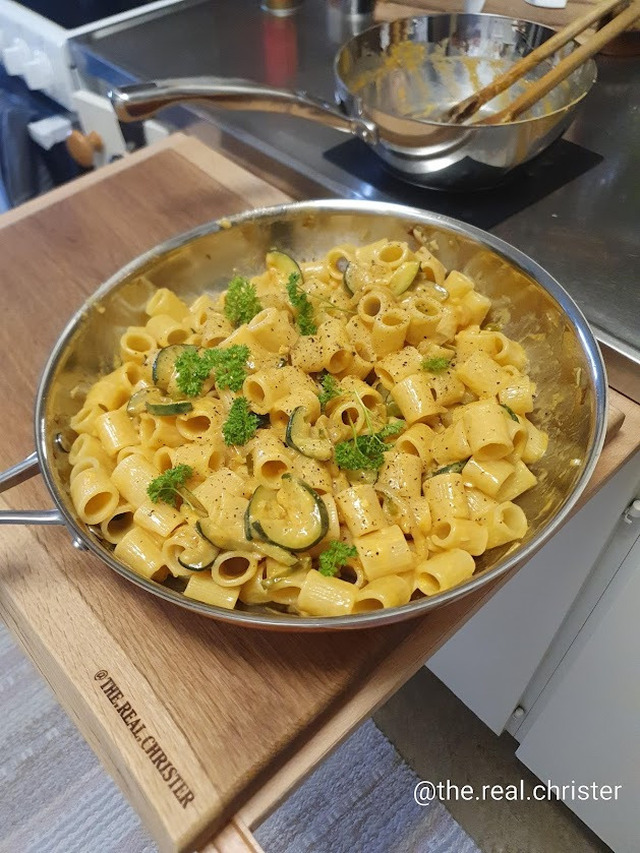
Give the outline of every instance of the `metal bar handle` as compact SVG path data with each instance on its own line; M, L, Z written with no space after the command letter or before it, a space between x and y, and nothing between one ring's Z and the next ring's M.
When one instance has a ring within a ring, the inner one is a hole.
M31 524L42 525L65 524L61 513L57 510L36 510L28 511L0 510L0 524ZM40 473L40 468L37 453L35 451L23 460L0 474L0 493L5 491L23 482Z
M313 120L332 127L337 130L353 134L369 144L376 144L378 137L377 126L367 118L347 116L328 102L302 91L295 91L265 86L247 80L210 77L193 77L160 80L124 86L110 91L109 97L119 120L125 122L141 120L151 117L159 110L177 103L188 101L206 101L225 109L285 113Z

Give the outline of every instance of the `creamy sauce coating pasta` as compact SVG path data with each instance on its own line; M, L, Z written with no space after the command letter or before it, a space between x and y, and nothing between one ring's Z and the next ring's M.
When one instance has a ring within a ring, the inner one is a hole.
M476 558L493 548L521 541L529 525L517 499L538 481L532 468L547 450L547 436L528 419L534 408L535 386L528 376L525 350L486 320L491 304L462 272L448 269L425 247L383 239L367 246L337 245L323 258L299 263L280 252L268 253L264 271L246 282L254 305L247 323L234 316L229 294L203 294L189 306L168 289L159 289L148 302L146 324L129 328L120 338L119 367L93 384L71 425L77 435L70 452L70 493L79 518L98 532L119 560L146 578L161 582L173 575L188 597L224 608L266 606L310 616L329 617L403 605L464 583L475 573ZM246 353L237 381L225 385L217 358L195 392L181 389L176 357L188 350L202 360L210 350ZM158 499L150 484L175 470L184 474L175 491ZM228 440L240 398L249 424L247 441Z

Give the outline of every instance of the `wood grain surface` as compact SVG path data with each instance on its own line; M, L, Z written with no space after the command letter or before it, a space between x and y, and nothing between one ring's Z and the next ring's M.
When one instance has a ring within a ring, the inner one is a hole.
M231 820L208 850L253 849L248 827L262 816L330 750L405 681L507 578L420 620L376 630L298 636L247 630L210 621L160 601L126 582L93 557L73 549L65 528L0 528L0 612L96 752L124 790L164 850L188 850L206 841ZM57 191L0 220L0 246L5 277L0 291L5 362L0 378L2 399L0 464L4 469L32 451L34 394L42 364L66 321L96 286L134 256L170 236L205 221L252 206L284 201L283 194L198 143L179 135ZM640 408L617 395L614 401L627 417L619 433L604 452L588 490L592 493L640 445ZM38 477L2 495L2 506L24 509L51 505Z

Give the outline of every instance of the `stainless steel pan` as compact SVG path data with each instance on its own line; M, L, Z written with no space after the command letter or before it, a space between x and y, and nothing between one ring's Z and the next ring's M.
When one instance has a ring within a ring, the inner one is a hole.
M165 107L184 101L203 101L226 109L280 112L311 119L359 137L373 149L396 175L410 183L444 189L474 189L494 185L515 167L531 159L561 135L573 118L574 110L596 80L596 65L590 59L517 121L497 126L459 126L437 120L444 110L485 85L521 57L549 38L555 31L534 23L495 15L428 15L376 25L351 39L339 50L334 63L338 108L306 92L282 90L242 80L206 77L161 80L122 87L111 92L112 103L121 121L145 119ZM550 68L545 62L527 74L520 83L484 106L481 116L498 111ZM559 60L575 47L572 42L555 55Z
M0 523L66 524L77 547L88 549L120 574L153 594L201 614L252 627L297 630L370 627L417 616L475 590L531 556L565 519L591 476L604 440L607 384L600 351L583 315L562 287L534 261L499 239L463 223L412 208L375 202L315 201L248 212L220 222L214 221L173 239L134 260L108 280L72 318L56 344L45 367L37 394L35 416L35 453L0 477L1 491L41 471L57 509L39 512L0 512ZM538 387L535 421L550 433L550 450L536 468L540 483L520 500L531 524L524 542L513 552L506 545L481 557L475 577L459 587L397 608L329 619L303 618L262 608L228 611L185 598L178 587L146 580L118 562L109 547L78 518L69 495L65 440L70 419L83 403L71 389L95 381L113 362L120 335L127 326L144 323L144 307L155 286L169 286L185 299L224 288L235 271L248 276L263 269L265 252L275 245L303 260L323 255L333 245L344 242L364 243L384 237L413 241L414 228L419 228L425 241L436 241L437 253L447 267L462 270L474 278L479 289L493 299L507 335L522 342L531 360L530 374Z

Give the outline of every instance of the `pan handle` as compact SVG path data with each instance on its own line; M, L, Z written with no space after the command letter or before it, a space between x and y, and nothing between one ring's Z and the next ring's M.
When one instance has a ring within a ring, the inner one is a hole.
M10 511L6 510L0 510L0 524L27 524L48 525L65 523L61 513L57 510ZM37 453L34 452L23 460L0 474L0 493L24 482L40 472L40 468Z
M126 122L141 120L151 117L160 109L185 101L207 101L219 107L234 110L254 110L289 114L310 119L356 136L369 144L376 144L378 137L377 126L367 118L347 116L328 102L302 91L285 90L262 85L247 80L212 77L196 77L159 80L117 88L108 93L119 121Z

